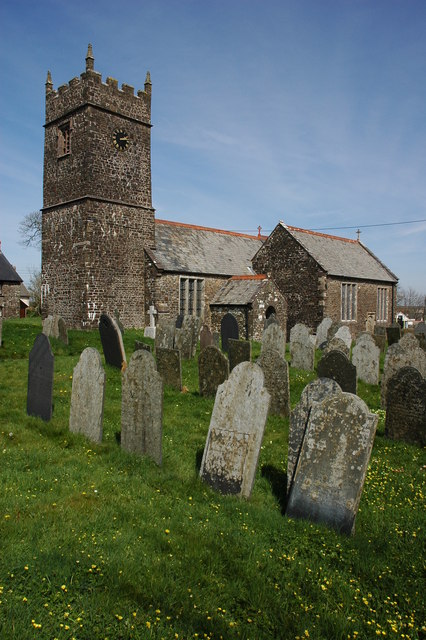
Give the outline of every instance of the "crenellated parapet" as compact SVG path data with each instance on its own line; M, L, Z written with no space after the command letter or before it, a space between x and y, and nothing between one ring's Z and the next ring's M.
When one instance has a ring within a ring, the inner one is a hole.
M50 72L48 72L46 83L46 125L54 122L67 115L71 115L83 107L89 105L114 113L126 118L147 124L151 123L151 92L152 88L149 71L147 74L143 90L138 90L136 94L133 86L123 83L120 89L117 80L110 77L106 77L106 82L102 82L102 75L94 69L94 59L91 45L89 45L86 60L86 70L78 77L73 78L69 82L54 89Z

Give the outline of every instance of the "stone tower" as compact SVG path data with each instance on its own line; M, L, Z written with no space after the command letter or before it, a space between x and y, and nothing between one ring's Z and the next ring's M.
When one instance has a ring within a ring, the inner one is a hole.
M129 327L143 327L146 317L144 247L152 248L154 244L154 211L152 207L151 180L151 81L147 72L144 88L135 95L133 86L124 84L119 89L117 80L108 77L103 84L101 74L95 71L92 48L89 44L86 60L86 70L79 76L54 91L49 71L46 83L46 111L44 160L42 227L42 314L60 314L70 326L84 328L96 327L101 313L118 311L123 325Z

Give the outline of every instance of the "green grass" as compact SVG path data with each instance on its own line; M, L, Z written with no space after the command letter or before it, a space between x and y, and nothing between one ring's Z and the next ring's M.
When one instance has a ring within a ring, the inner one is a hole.
M101 349L98 332L69 331L70 346L53 341L55 357L54 412L50 423L26 415L28 353L41 326L39 319L3 321L4 346L0 350L0 543L0 637L6 639L132 639L163 638L323 639L424 638L422 553L424 546L423 490L426 459L421 449L385 438L379 388L359 384L359 394L381 416L353 537L346 537L319 525L288 519L284 514L288 421L273 416L268 419L253 492L249 501L218 495L198 479L198 470L214 400L198 397L197 360L183 363L184 394L164 388L163 465L160 469L151 460L122 453L115 435L120 431L121 373L108 365L103 442L98 446L68 431L72 370L86 345ZM316 375L291 369L291 405L295 406L303 388ZM124 340L128 359L141 332L125 331ZM253 344L253 355L258 354L259 345Z

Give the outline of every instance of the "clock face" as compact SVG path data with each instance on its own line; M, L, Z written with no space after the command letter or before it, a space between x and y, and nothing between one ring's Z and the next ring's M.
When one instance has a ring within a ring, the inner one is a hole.
M122 129L118 129L114 131L113 136L113 143L118 150L123 151L128 147L129 143L129 139L127 133Z

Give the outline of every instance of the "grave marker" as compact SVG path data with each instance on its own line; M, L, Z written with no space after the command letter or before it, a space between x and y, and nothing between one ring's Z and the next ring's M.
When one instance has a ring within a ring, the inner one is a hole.
M182 389L181 355L179 349L162 349L158 348L156 351L157 369L162 378L164 383L179 391L183 390Z
M426 380L415 367L406 366L399 369L388 381L385 428L385 435L390 438L403 441L424 447L426 443Z
M103 426L103 415L105 384L105 372L102 366L101 356L97 350L88 346L82 353L79 360L73 371L71 402L69 424L70 432L81 433L91 440L98 443L102 442Z
M426 353L420 346L415 336L412 334L407 333L396 343L388 347L385 358L382 378L381 383L381 405L384 410L386 406L387 386L388 381L396 372L399 369L406 366L411 366L417 369L423 377L426 377Z
M46 421L50 420L52 416L53 406L52 407L53 389L54 358L49 339L44 333L37 335L29 356L28 384L27 395L27 414L33 416L39 417Z
M229 338L237 340L239 339L239 334L238 323L235 317L230 313L226 313L223 317L221 321L221 334L222 350L228 353L228 342Z
M260 357L257 359L256 364L260 366L264 374L264 384L271 397L270 402L269 413L284 417L288 417L290 413L290 393L288 364L285 359L277 350L268 348L262 350Z
M352 363L356 368L357 378L367 383L368 384L377 385L379 381L380 348L376 345L373 337L370 333L361 333L358 337L355 345L352 351Z
M344 392L356 394L357 390L357 383L356 368L342 352L335 350L323 355L317 366L317 374L319 378L329 378L336 381Z
M219 385L225 382L229 375L229 362L225 355L216 347L211 345L201 351L198 358L199 386L199 392L201 396L215 396Z
M264 330L262 335L261 352L262 353L266 350L272 349L278 352L281 357L285 358L286 350L286 342L285 335L279 324L275 323L272 323Z
M228 342L228 347L229 367L231 372L239 363L247 361L251 362L251 342L246 340L235 340L229 337Z

